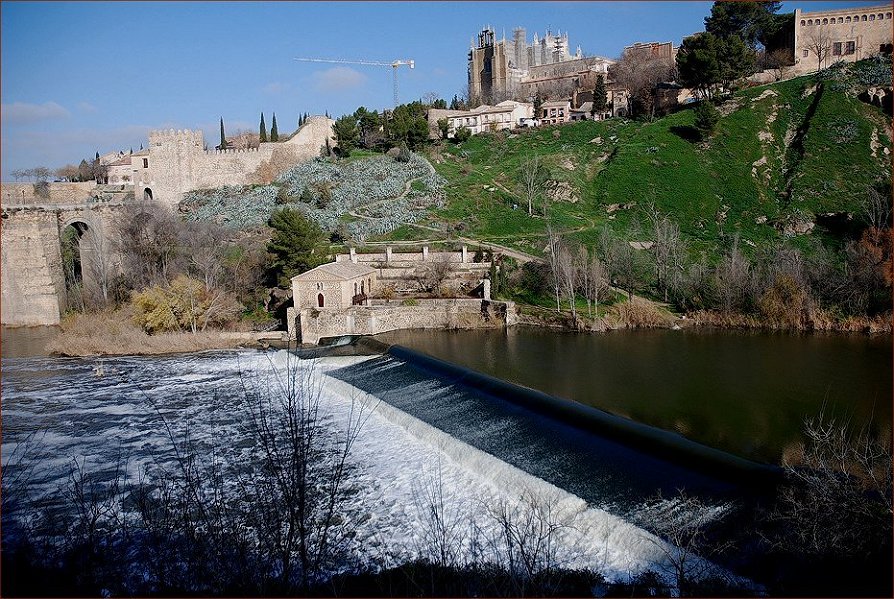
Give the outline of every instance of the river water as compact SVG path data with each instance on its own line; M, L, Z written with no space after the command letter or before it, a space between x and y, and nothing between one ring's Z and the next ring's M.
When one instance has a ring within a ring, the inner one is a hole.
M353 451L358 487L352 510L365 512L356 537L357 552L374 564L393 564L422 554L428 510L420 498L436 483L452 520L486 535L500 532L483 507L506 502L521 507L532 494L555 500L568 524L561 537L558 563L570 567L599 566L609 579L619 580L655 566L666 554L661 541L638 526L642 518L675 512L674 492L681 488L702 499L711 517L734 513L750 491L745 485L608 440L439 377L391 355L323 358L301 362L301 368L313 368L324 399L321 416L341 428L359 401L369 412ZM381 337L515 382L679 432L695 440L751 458L775 461L796 442L801 419L822 407L855 420L891 424L891 338L656 331L585 335L558 334L518 328L507 331L403 331ZM244 421L245 381L267 387L293 361L286 352L218 351L176 356L96 358L11 357L36 352L10 350L5 335L2 368L3 464L31 471L32 495L45 498L63 488L75 459L101 479L111 478L123 462L133 476L145 465L172 465L175 442L187 435L214 458L251 469L256 448Z
M638 421L682 434L690 439L751 459L774 464L794 455L801 440L804 418L824 412L858 427L868 423L879 432L890 435L892 414L892 340L890 336L768 333L693 329L615 332L603 334L560 333L516 326L507 330L447 331L437 330L397 331L377 336L384 342L400 344L515 383L592 406Z

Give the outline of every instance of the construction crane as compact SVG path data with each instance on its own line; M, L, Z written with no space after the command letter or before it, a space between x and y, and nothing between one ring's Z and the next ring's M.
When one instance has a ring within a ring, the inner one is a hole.
M307 62L329 63L342 64L351 64L371 66L390 66L393 70L393 95L394 105L397 106L399 102L398 85L398 67L404 65L409 66L410 70L415 68L415 60L396 60L392 62L381 62L361 60L322 59L314 58L295 58L296 61Z

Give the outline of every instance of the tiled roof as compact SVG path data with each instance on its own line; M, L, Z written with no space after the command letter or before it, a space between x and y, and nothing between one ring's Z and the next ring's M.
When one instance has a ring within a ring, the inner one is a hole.
M375 269L367 266L350 262L332 262L317 267L311 270L296 276L291 280L306 281L330 280L334 279L341 280L347 280L363 276L374 273Z

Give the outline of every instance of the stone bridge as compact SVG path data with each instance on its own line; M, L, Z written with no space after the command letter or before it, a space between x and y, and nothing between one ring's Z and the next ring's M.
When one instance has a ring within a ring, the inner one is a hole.
M85 294L101 293L113 275L120 271L120 259L115 241L119 229L118 220L124 201L99 201L71 196L63 198L67 203L36 203L35 199L6 193L8 185L3 185L0 228L0 286L0 321L3 325L20 326L59 325L61 315L68 307L60 238L67 226L73 226L79 235L82 281ZM56 199L51 194L50 202Z

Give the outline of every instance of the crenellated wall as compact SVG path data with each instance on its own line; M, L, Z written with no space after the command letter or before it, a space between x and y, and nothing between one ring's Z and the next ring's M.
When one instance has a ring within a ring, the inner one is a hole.
M268 183L276 176L289 167L319 155L328 138L331 145L335 145L332 133L332 120L324 116L315 116L309 118L294 136L287 141L262 143L258 148L244 149L206 150L203 132L196 130L170 130L149 132L149 155L134 155L132 162L136 197L146 197L173 207L179 203L186 192L197 189Z

